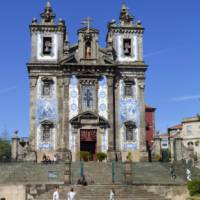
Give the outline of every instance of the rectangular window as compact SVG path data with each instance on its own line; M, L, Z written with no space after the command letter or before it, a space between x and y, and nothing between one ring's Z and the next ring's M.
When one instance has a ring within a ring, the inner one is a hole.
M44 82L43 89L42 93L43 91L43 96L50 96L50 87L51 87L50 83L46 82Z
M43 40L43 55L51 55L52 53L52 38L50 37L44 37Z
M50 139L50 134L51 130L50 126L46 125L47 126L43 126L43 132L42 139L44 142L48 142Z
M131 128L127 128L126 131L126 141L133 141L133 129Z
M44 79L42 82L42 93L41 91L42 95L43 96L44 96L48 97L52 95L52 91L53 87L52 87L54 82L52 81L54 80L48 79Z
M124 57L125 56L131 56L131 39L124 39L123 42Z
M125 97L132 97L133 95L133 91L132 84L128 83L125 83Z

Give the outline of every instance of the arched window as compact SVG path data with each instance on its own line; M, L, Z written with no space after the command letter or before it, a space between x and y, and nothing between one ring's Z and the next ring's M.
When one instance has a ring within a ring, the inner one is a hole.
M91 42L89 41L88 40L85 44L85 58L87 59L91 59Z

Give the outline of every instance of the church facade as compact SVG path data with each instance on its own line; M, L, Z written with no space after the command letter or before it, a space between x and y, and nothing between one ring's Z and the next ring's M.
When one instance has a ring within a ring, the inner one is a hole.
M56 17L49 2L48 2L39 22L34 18L30 27L32 46L31 58L27 66L29 74L30 86L30 146L32 150L37 152L39 160L45 154L51 157L56 153L60 153L71 152L73 162L80 160L79 153L82 151L87 151L91 153L91 159L95 159L96 152L104 152L108 155L108 159L126 160L127 153L131 151L133 160L138 161L145 159L146 155L146 134L145 111L144 95L145 83L145 72L148 66L144 63L143 54L143 35L144 29L140 21L135 22L134 17L130 14L126 5L122 5L120 13L119 22L113 20L108 23L108 30L106 38L106 48L101 48L98 43L99 31L91 26L91 19L87 18L83 22L85 26L77 31L78 35L78 40L77 44L71 45L68 39L67 27L65 25L65 21L61 19L56 24L55 17Z

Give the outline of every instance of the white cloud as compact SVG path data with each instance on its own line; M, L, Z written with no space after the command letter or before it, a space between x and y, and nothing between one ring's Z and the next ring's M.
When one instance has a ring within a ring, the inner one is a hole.
M169 99L172 101L180 102L181 101L195 100L200 100L200 95L193 95L189 96L186 96L176 97Z
M12 87L4 88L0 89L0 94L8 93L9 92L17 89L17 86L10 86Z

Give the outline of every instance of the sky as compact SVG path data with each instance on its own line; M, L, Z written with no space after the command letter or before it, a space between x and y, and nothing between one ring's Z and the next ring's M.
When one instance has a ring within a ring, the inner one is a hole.
M145 63L149 65L146 77L145 100L147 104L157 108L156 113L156 129L164 133L168 127L180 123L183 118L194 116L200 112L200 86L199 82L200 66L200 0L125 0L125 1L131 12L135 17L135 20L141 20L145 28L144 39L144 49ZM0 10L0 96L0 133L6 129L11 137L15 130L19 130L20 136L28 136L29 132L29 86L28 75L26 65L30 58L31 41L30 40L29 25L33 17L39 18L39 15L43 10L47 0L23 0L15 1L11 0L1 1ZM60 18L65 18L71 44L76 43L77 39L77 31L81 26L81 22L85 17L89 16L93 18L93 27L100 30L100 45L104 48L107 29L107 22L113 19L118 20L122 0L51 0L53 8L57 16L57 20Z

